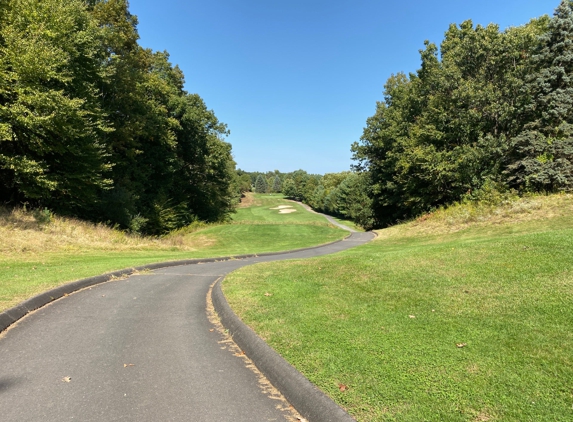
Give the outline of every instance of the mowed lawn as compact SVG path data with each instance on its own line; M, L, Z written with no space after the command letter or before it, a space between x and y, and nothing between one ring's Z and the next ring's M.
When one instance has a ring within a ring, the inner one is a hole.
M261 200L259 195L248 195L249 205L238 209L231 222L199 228L184 229L161 238L131 236L123 232L98 225L56 217L48 224L38 224L30 213L21 212L11 213L6 211L0 212L0 311L9 308L38 293L67 282L119 269L145 265L150 263L191 258L216 257L281 251L318 245L342 239L348 233L328 224L325 218L308 212L301 206L285 200L279 195L264 196ZM288 214L279 214L280 209L273 209L282 206L293 206L296 212Z
M223 285L225 294L234 310L276 350L359 421L573 421L573 212L573 201L569 198L558 206L524 211L526 217L500 221L495 211L491 217L497 224L467 224L466 228L454 230L449 226L424 232L425 221L409 228L382 230L378 239L366 245L331 256L308 260L263 264L244 268L228 276Z

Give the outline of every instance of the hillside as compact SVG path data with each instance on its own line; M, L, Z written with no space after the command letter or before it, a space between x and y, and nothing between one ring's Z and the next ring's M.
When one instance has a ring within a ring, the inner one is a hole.
M257 265L239 270L224 280L224 290L233 309L276 350L359 421L409 421L432 420L463 421L570 421L573 396L573 334L573 196L566 194L504 200L497 204L463 204L435 212L405 224L378 231L379 237L369 244L332 256L309 260Z

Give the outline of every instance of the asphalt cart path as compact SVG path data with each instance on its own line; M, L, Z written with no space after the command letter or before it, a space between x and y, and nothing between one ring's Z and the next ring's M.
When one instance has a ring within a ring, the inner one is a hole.
M340 242L311 249L275 255L172 267L146 272L90 287L60 299L26 316L0 335L0 420L4 422L99 421L154 421L274 421L297 420L289 406L252 367L208 317L208 293L213 283L235 269L260 262L312 257L333 253L365 243L374 236L370 233L353 233L350 237Z

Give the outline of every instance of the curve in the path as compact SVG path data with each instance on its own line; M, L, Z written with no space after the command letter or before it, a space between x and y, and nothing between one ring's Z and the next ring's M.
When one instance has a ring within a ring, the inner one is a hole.
M298 201L293 201L296 202L302 206L308 211L317 214L321 215L327 219L330 223L340 228L353 233L359 232L358 231L345 225L338 222L331 216L327 214L320 213L314 210L308 205Z
M354 233L345 240L321 247L272 255L175 266L139 273L123 279L91 286L41 308L14 324L0 336L0 413L2 421L55 421L70 420L93 421L273 421L294 419L287 405L261 386L260 378L240 358L229 352L230 345L209 320L206 313L206 298L211 286L226 274L238 268L260 262L318 256L336 252L367 242L374 236L369 233ZM350 420L347 414L334 408L323 399L310 397L305 406L319 410L305 416L315 420ZM297 377L288 369L278 369L278 378ZM270 352L263 352L261 359L273 359ZM241 329L231 328L236 337Z

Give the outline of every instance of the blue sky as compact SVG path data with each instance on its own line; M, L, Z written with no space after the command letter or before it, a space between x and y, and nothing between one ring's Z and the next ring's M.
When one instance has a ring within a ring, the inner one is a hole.
M460 23L470 18L475 24L497 23L502 28L522 25L532 18L553 13L560 0L487 0L473 1L451 0L422 1L378 0L202 0L130 0L130 11L139 17L140 46L170 52L172 63L179 65L186 77L186 90L200 95L221 121L228 124L231 134L227 139L233 146L233 154L238 167L248 171L278 170L288 172L301 168L311 173L321 174L348 170L351 163L350 145L359 139L367 118L374 113L376 101L382 100L383 85L392 73L417 71L420 63L419 52L425 39L439 44L450 23Z

